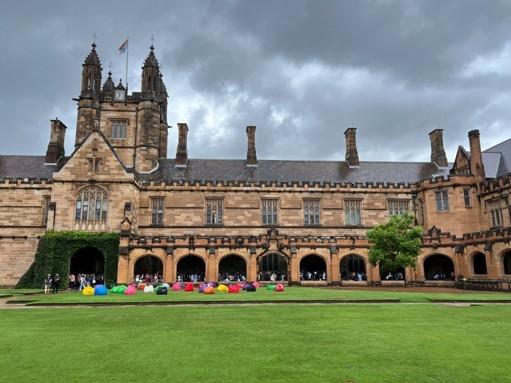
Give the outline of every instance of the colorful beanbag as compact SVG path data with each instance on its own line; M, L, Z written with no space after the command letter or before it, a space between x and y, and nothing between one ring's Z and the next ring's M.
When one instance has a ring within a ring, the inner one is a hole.
M94 295L101 296L107 295L108 292L105 286L101 284L100 285L96 285L94 288Z
M137 289L135 285L131 285L124 291L124 295L136 295Z
M269 285L268 286L267 284L266 289L270 291L274 291L276 287L276 285L272 284Z
M246 292L254 292L256 291L256 287L252 284L247 284L245 288Z
M220 292L228 292L229 290L227 286L223 284L221 284L217 287L217 291Z
M204 289L204 294L215 294L215 290L214 287L208 287Z
M156 290L156 294L159 295L167 295L168 293L168 288L164 286L159 286Z
M279 283L279 285L278 283L275 287L275 292L284 292L284 285Z
M138 286L138 290L143 291L144 291L144 290L147 285L144 283L140 283Z
M175 291L179 291L181 290L181 286L180 283L176 282L172 285L172 290Z
M124 285L120 285L113 287L110 291L111 293L118 294L124 294L124 291L128 288Z
M161 285L162 287L166 287L168 290L170 287L171 286L167 283L162 283Z
M186 292L190 292L194 291L194 288L193 283L189 282L185 284L185 286L184 291Z
M154 291L154 287L152 285L148 285L144 287L144 290L143 288L144 293L153 293Z
M228 292L231 293L239 293L240 291L240 286L236 284L232 285L231 284L228 288Z
M90 287L91 286L86 286L82 291L82 295L87 296L93 296L94 294L94 288Z
M260 283L256 281L251 284L256 288L259 288L260 287Z

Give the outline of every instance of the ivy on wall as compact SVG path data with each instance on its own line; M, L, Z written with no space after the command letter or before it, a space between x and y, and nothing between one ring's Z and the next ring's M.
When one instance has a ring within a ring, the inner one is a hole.
M105 270L104 274L105 282L110 284L116 281L119 250L119 233L94 233L78 231L51 231L46 233L41 238L39 242L34 261L28 270L21 278L16 287L19 288L42 288L45 277L49 274L53 275L58 272L61 282L61 287L67 285L68 276L71 257L78 251L85 247L93 247L102 252L105 258Z

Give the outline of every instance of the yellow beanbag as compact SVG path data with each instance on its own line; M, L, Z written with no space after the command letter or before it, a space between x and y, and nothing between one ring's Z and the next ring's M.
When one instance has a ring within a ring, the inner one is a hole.
M93 288L89 286L85 287L82 291L82 294L85 296L93 296L94 294L94 288Z
M228 291L228 287L226 285L222 284L221 284L217 287L217 291L219 292L223 292L227 293Z

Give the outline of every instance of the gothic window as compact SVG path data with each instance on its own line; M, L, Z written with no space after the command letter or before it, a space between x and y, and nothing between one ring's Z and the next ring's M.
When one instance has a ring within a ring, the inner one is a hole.
M417 203L417 209L416 214L417 224L419 225L423 225L424 223L423 204L422 200L418 198Z
M464 201L465 207L472 207L471 200L470 188L465 188L463 189Z
M304 201L304 225L320 225L320 199L309 199Z
M276 199L263 199L262 202L262 221L264 225L276 225L277 223L277 218L278 200Z
M119 139L123 139L126 138L126 133L127 121L123 120L112 120L111 123L111 127L112 131L111 138Z
M497 199L495 200L489 201L488 206L489 204L489 209L492 223L492 227L498 227L502 226L503 222L503 219L501 199Z
M223 224L223 199L206 199L206 224L211 225L219 225Z
M447 211L448 209L448 194L447 190L441 190L435 192L436 204L437 210L440 211Z
M159 197L157 198L152 198L151 201L151 210L152 208L151 223L153 225L163 225L164 207L164 198Z
M42 223L45 227L47 225L49 209L51 198L50 196L44 196L43 199L43 219Z
M99 187L95 186L90 186L80 190L76 198L75 213L75 221L83 223L102 223L106 222L108 207L108 195L106 191Z
M96 157L93 157L88 159L89 163L89 171L92 172L97 173L99 172L101 163L101 159Z
M345 200L345 225L352 226L357 226L361 225L361 200Z
M399 215L404 215L408 213L409 209L409 201L395 200L390 200L392 201L388 201L389 211L390 216Z

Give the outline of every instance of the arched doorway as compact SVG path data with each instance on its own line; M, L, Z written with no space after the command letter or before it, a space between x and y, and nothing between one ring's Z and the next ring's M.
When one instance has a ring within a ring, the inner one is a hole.
M190 282L205 281L205 263L203 259L197 256L193 255L187 255L179 260L177 266L177 280L180 281Z
M258 262L258 279L264 281L284 281L288 279L288 263L286 259L282 254L278 253L268 253L262 256L261 256Z
M475 275L483 275L487 274L487 268L485 256L483 253L478 252L474 254L472 259L473 265L473 271Z
M342 258L340 265L341 280L345 280L362 281L367 280L366 273L366 267L364 259L360 256L356 254L351 254Z
M455 271L453 262L450 258L444 255L439 254L435 254L426 258L424 262L424 274L426 280L454 280L454 275Z
M92 247L84 247L76 252L71 258L69 268L69 273L73 275L84 274L93 274L98 276L104 274L104 268L105 262L103 253L96 248Z
M105 261L103 253L95 247L84 247L76 252L70 259L69 266L69 288L79 288L86 286L87 284L91 285L104 283Z
M246 274L247 268L245 260L240 256L233 254L226 256L220 260L219 266L218 271L219 269L218 281L239 281L246 280Z
M508 251L505 251L502 257L503 259L503 264L504 274L509 275L511 274L511 250L506 250Z
M134 268L134 272L135 276L139 276L141 280L153 281L155 279L159 280L163 278L163 263L158 257L150 255L146 255L138 259L135 264ZM154 277L157 276L157 278Z
M318 281L321 280L327 280L326 265L325 260L321 257L315 254L311 254L304 257L300 262L300 279L305 281L314 280Z

